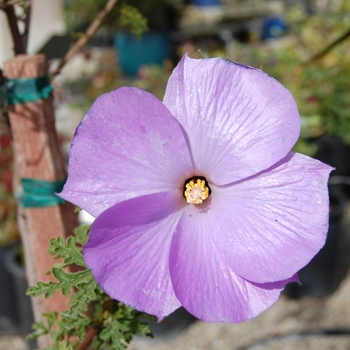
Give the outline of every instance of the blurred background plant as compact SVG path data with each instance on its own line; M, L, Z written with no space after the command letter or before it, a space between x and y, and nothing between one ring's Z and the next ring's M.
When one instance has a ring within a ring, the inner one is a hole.
M142 65L136 76L126 77L120 66L109 60L106 65L102 63L95 74L84 80L86 94L89 98L89 103L102 93L123 85L136 86L152 92L161 99L164 92L167 79L173 67L184 52L191 53L204 46L208 48L205 53L206 57L221 56L262 69L282 82L295 96L302 118L302 133L295 150L311 155L316 153L317 147L313 140L324 133L333 135L350 145L350 106L348 77L350 72L349 60L350 46L345 43L346 37L320 58L305 62L325 46L349 30L350 16L350 3L345 0L335 1L286 1L282 16L287 28L281 36L263 41L251 30L244 40L234 40L227 47L219 34L200 38L197 34L187 40L171 42L172 48L167 60L160 64ZM149 29L164 28L179 31L178 20L182 13L184 4L189 2L172 0L156 1L150 0L146 1L128 0L120 3L106 23L108 30L116 31L122 27L123 21L117 20L120 16L120 7L129 11L133 19L129 23L135 23L136 34L146 30L146 21ZM103 6L105 0L94 1L66 0L66 17L69 29L74 30L84 27L91 19L94 13ZM236 0L222 0L224 6L233 6L238 9L242 6L260 7L267 1L257 0L244 1ZM138 14L143 15L142 20L137 19ZM135 58L130 54L129 61ZM117 56L121 54L117 49Z
M340 137L345 143L350 144L350 99L348 98L350 91L349 79L350 73L349 59L350 55L350 47L346 41L347 37L321 57L310 59L324 48L350 30L350 3L346 1L328 1L324 7L312 14L306 12L300 4L289 9L286 17L289 29L289 35L281 47L259 47L257 58L263 65L263 69L283 83L287 88L291 90L297 102L302 118L302 137L297 146L298 150L312 155L316 150L309 141L325 133Z
M172 25L173 17L173 5L179 4L179 1L169 0L149 0L145 1L135 0L123 0L118 2L114 8L104 21L103 27L108 30L114 32L121 29L126 29L130 30L136 35L140 35L148 29L161 28L168 28ZM85 30L95 17L98 12L105 6L107 0L65 0L65 17L68 30L72 32Z

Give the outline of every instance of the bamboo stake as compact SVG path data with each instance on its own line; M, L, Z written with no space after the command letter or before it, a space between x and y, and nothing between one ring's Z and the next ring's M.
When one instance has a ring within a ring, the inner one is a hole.
M54 122L54 113L52 103L52 96L48 99L9 106L8 111L12 133L15 158L15 168L18 179L25 178L39 179L49 181L63 180L66 176L65 166L59 149ZM74 229L77 225L77 218L72 205L66 202L66 204L40 208L24 208L19 205L18 218L25 255L27 279L30 286L35 285L40 281L48 281L52 278L46 274L54 264L54 260L47 253L50 238L60 236L64 238L72 234ZM4 63L4 76L9 79L24 78L35 78L48 73L48 62L44 55L38 55L31 57L24 55L20 55ZM49 299L42 297L32 298L35 321L42 321L42 314L55 311L60 312L68 309L67 299L57 293ZM38 340L40 348L50 344L49 336ZM20 191L17 185L14 191Z

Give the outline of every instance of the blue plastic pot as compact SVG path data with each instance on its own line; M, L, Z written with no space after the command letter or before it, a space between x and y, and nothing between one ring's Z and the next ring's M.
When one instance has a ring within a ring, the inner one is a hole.
M267 18L264 22L262 34L262 39L270 39L277 38L283 35L285 32L287 28L285 22L282 18L276 17L270 17L272 18Z
M221 0L191 0L191 2L193 5L200 6L216 6L221 4Z
M152 65L156 64L161 65L165 59L169 58L170 48L170 35L166 32L147 32L139 39L132 34L125 32L119 32L115 37L114 44L119 60L119 64L125 74L133 76L136 75L140 67L144 65Z

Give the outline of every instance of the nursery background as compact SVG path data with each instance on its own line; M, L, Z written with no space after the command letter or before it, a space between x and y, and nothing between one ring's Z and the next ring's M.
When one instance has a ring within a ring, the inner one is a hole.
M191 0L122 0L118 1L96 0L0 0L0 104L0 350L36 349L36 339L29 340L24 337L32 331L32 323L41 319L42 312L63 311L68 305L66 298L54 297L46 302L39 298L35 301L25 294L28 285L33 286L37 276L44 276L54 262L47 253L51 237L63 236L82 224L76 232L80 249L92 218L85 212L74 213L74 207L66 204L47 212L48 221L43 222L33 209L24 209L27 219L23 221L23 199L18 197L19 175L30 177L42 174L46 180L59 182L65 176L69 148L75 129L95 99L104 93L122 86L134 86L150 92L162 100L168 79L173 69L184 54L195 55L199 49L204 57L221 57L260 69L278 80L294 94L302 120L301 135L293 150L316 158L334 167L329 182L330 207L329 230L325 247L299 274L302 285L288 284L277 303L257 318L241 324L212 324L199 321L181 308L159 324L146 315L132 332L138 334L131 340L131 333L114 340L106 331L105 339L112 339L105 349L119 349L115 344L124 338L120 349L193 349L350 349L350 208L349 204L350 188L350 65L350 2L346 0ZM52 105L41 105L32 109L11 109L8 92L3 75L13 79L30 78L33 71L47 75L52 87ZM21 62L7 63L23 55L44 54L19 76ZM55 349L72 349L56 345L64 341L62 334L52 335L40 344L47 346L56 338ZM53 254L66 259L63 245L58 241L53 243ZM50 334L57 320L50 316L41 331ZM32 114L40 110L45 117L33 127L30 122ZM87 332L88 345L78 349L93 349L94 334ZM16 125L13 116L21 111L27 118ZM132 311L124 310L118 317L133 320ZM45 152L46 164L52 170L46 170L38 155ZM150 339L148 326L155 337ZM36 237L30 230L39 232Z

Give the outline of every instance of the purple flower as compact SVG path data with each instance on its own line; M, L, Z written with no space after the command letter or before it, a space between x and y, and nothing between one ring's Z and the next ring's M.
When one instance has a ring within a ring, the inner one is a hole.
M69 155L69 177L61 196L79 206L97 218L92 226L89 241L84 249L84 257L98 284L111 297L162 319L181 306L200 319L212 322L239 322L252 318L273 304L287 283L298 280L296 273L311 260L324 244L328 227L328 201L327 180L331 168L323 163L290 151L299 136L300 120L296 104L291 94L279 83L261 71L221 59L191 59L185 55L170 77L163 103L149 93L136 88L124 87L106 94L97 99L76 131Z

